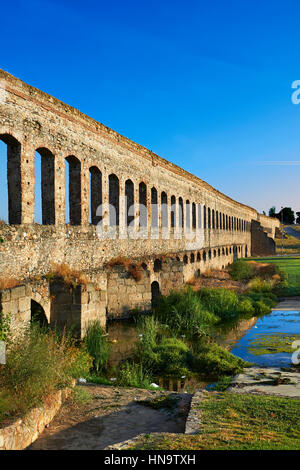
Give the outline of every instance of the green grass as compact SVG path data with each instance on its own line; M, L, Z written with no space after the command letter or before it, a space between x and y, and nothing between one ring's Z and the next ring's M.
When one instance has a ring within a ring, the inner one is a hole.
M300 257L289 257L285 258L273 257L268 257L264 258L253 258L254 261L269 263L277 265L281 271L285 273L286 277L286 286L279 290L279 295L290 296L296 296L300 295Z
M199 434L193 435L174 434L168 435L147 435L134 444L130 449L141 450L300 450L300 400L285 398L237 394L231 394L226 392L210 393L204 399L199 407Z

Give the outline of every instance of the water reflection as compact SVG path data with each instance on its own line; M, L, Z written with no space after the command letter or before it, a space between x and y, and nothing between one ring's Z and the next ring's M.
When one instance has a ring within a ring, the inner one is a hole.
M108 323L108 332L111 345L111 352L109 360L109 367L116 366L122 361L129 359L132 355L135 344L138 339L138 333L135 322L131 320L115 320ZM241 338L245 335L247 331L255 325L258 318L254 317L249 319L244 319L228 323L220 328L214 330L214 340L219 344L229 350L238 343ZM185 391L191 393L200 388L204 388L214 381L207 378L188 377L180 378L166 378L156 377L154 380L157 385L167 390L181 392Z

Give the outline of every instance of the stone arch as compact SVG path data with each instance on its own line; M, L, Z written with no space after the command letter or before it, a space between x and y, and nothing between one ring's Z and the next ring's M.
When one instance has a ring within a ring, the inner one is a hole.
M154 187L152 187L151 190L151 227L156 228L158 228L158 196L157 189Z
M101 221L102 216L96 216L98 207L102 205L102 174L98 167L93 166L89 168L89 188L90 202L89 200L90 208L90 222L92 225L96 225Z
M171 228L174 228L176 225L176 198L173 194L171 197L171 203L170 220Z
M193 252L190 256L190 262L192 265L195 261L195 256Z
M81 163L78 158L72 155L65 158L65 169L66 179L68 178L68 196L69 202L68 201L69 210L66 203L66 222L72 225L81 225ZM67 216L67 211L69 213Z
M48 148L41 147L36 150L35 159L35 221L37 222L39 213L41 212L41 221L43 225L55 225L55 158L53 153ZM40 166L40 175L37 178L37 167ZM40 191L38 187L37 181L40 181ZM40 158L40 165L38 164Z
M162 262L161 260L157 258L156 260L155 258L154 265L154 272L160 272L162 269Z
M207 227L207 214L206 207L204 204L203 209L203 226L205 230Z
M125 181L125 226L129 227L133 225L134 217L134 183L129 179Z
M196 229L196 205L193 201L192 206L192 229Z
M160 287L158 282L157 281L153 281L151 284L151 303L152 307L154 306L157 300L161 294L160 291Z
M183 200L180 196L179 199L179 227L182 228L184 227L184 211Z
M142 227L147 227L147 187L145 183L141 182L139 185L139 226Z
M188 264L188 256L185 254L183 257L183 262L185 265Z
M115 174L110 174L109 177L109 225L113 227L114 226L119 226L119 221L120 203L119 198L120 194L119 179Z
M197 262L200 262L201 261L201 257L200 252L197 252Z
M21 174L21 143L10 134L0 134L0 140L7 146L7 155L6 159L7 165L7 186L8 210L7 215L9 224L22 224L22 197Z
M185 203L186 209L186 228L189 230L191 226L190 213L190 201L188 200L186 200L186 205Z
M208 208L208 219L207 224L209 229L211 229L211 210L212 209Z
M206 258L207 254L206 256L206 251L203 251L203 261L206 262Z
M45 327L49 326L49 323L44 309L41 304L32 299L31 300L31 322L33 322L38 323L41 327Z

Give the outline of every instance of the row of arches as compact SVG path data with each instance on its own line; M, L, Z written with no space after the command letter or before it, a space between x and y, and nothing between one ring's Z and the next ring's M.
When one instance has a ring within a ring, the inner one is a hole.
M138 213L138 227L147 228L149 223L152 228L182 228L195 230L200 228L236 231L245 231L250 230L250 223L243 219L232 216L193 201L172 195L168 195L165 191L159 192L154 186L149 189L145 182L140 182L137 189L131 178L125 181L124 188L120 188L120 181L117 175L112 173L108 177L108 193L109 213L108 222L110 226L117 226L121 225L127 227L133 226ZM55 207L55 201L56 193L63 188L55 186L55 157L49 149L40 146L35 152L35 221L45 225L54 225L56 220ZM7 176L8 218L10 224L21 224L22 197L21 178L21 145L13 136L6 134L1 134L0 139L7 147ZM80 161L75 155L70 155L65 158L65 222L74 225L82 225L82 191L81 184L82 166ZM104 215L101 206L104 200L103 187L103 176L101 171L96 165L89 167L89 222L95 226L101 221ZM125 220L120 220L120 197L121 189L125 199Z

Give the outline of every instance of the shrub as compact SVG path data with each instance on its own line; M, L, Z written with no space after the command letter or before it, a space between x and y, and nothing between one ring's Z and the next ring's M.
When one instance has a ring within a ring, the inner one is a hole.
M198 296L205 308L209 310L215 315L222 320L226 320L232 318L237 315L240 311L239 300L239 296L234 292L228 289L223 288L217 289L212 289L204 288L197 292Z
M7 415L22 414L31 408L39 405L52 391L71 385L71 379L87 373L92 364L90 359L86 352L75 347L70 340L64 334L60 337L54 332L46 332L37 325L33 325L9 343L7 348L6 363L0 370L0 419ZM6 396L10 396L7 402Z
M225 375L230 376L242 372L244 367L247 367L251 365L240 358L236 357L228 351L213 342L213 344L203 345L202 350L195 356L191 357L191 367L193 371L215 378L217 378Z
M256 292L270 292L273 290L275 282L272 280L264 280L258 277L253 278L248 284L248 289L253 291Z
M11 321L11 315L7 314L7 316L0 312L0 341L8 341L9 337L10 339Z
M185 334L189 336L203 336L207 334L211 325L215 324L219 319L202 304L198 295L188 286L187 288L177 291L173 291L167 296L161 296L154 312L155 316L160 322L168 325L175 334Z
M179 377L183 375L189 375L188 365L189 349L187 345L182 341L178 339L174 338L165 338L153 351L155 356L157 359L154 365L154 373L158 375L171 376Z
M136 364L128 361L120 365L117 377L117 381L119 385L124 386L143 388L150 388L152 380L148 373L144 369L142 364Z
M253 265L246 261L242 260L236 260L230 265L228 269L232 279L239 281L240 280L248 280L252 278L254 274L254 269Z
M95 370L98 374L106 368L107 361L109 357L109 345L107 341L107 337L105 329L103 328L98 320L94 320L96 321L89 322L85 333L84 342L86 349L90 355L93 359L93 365Z

